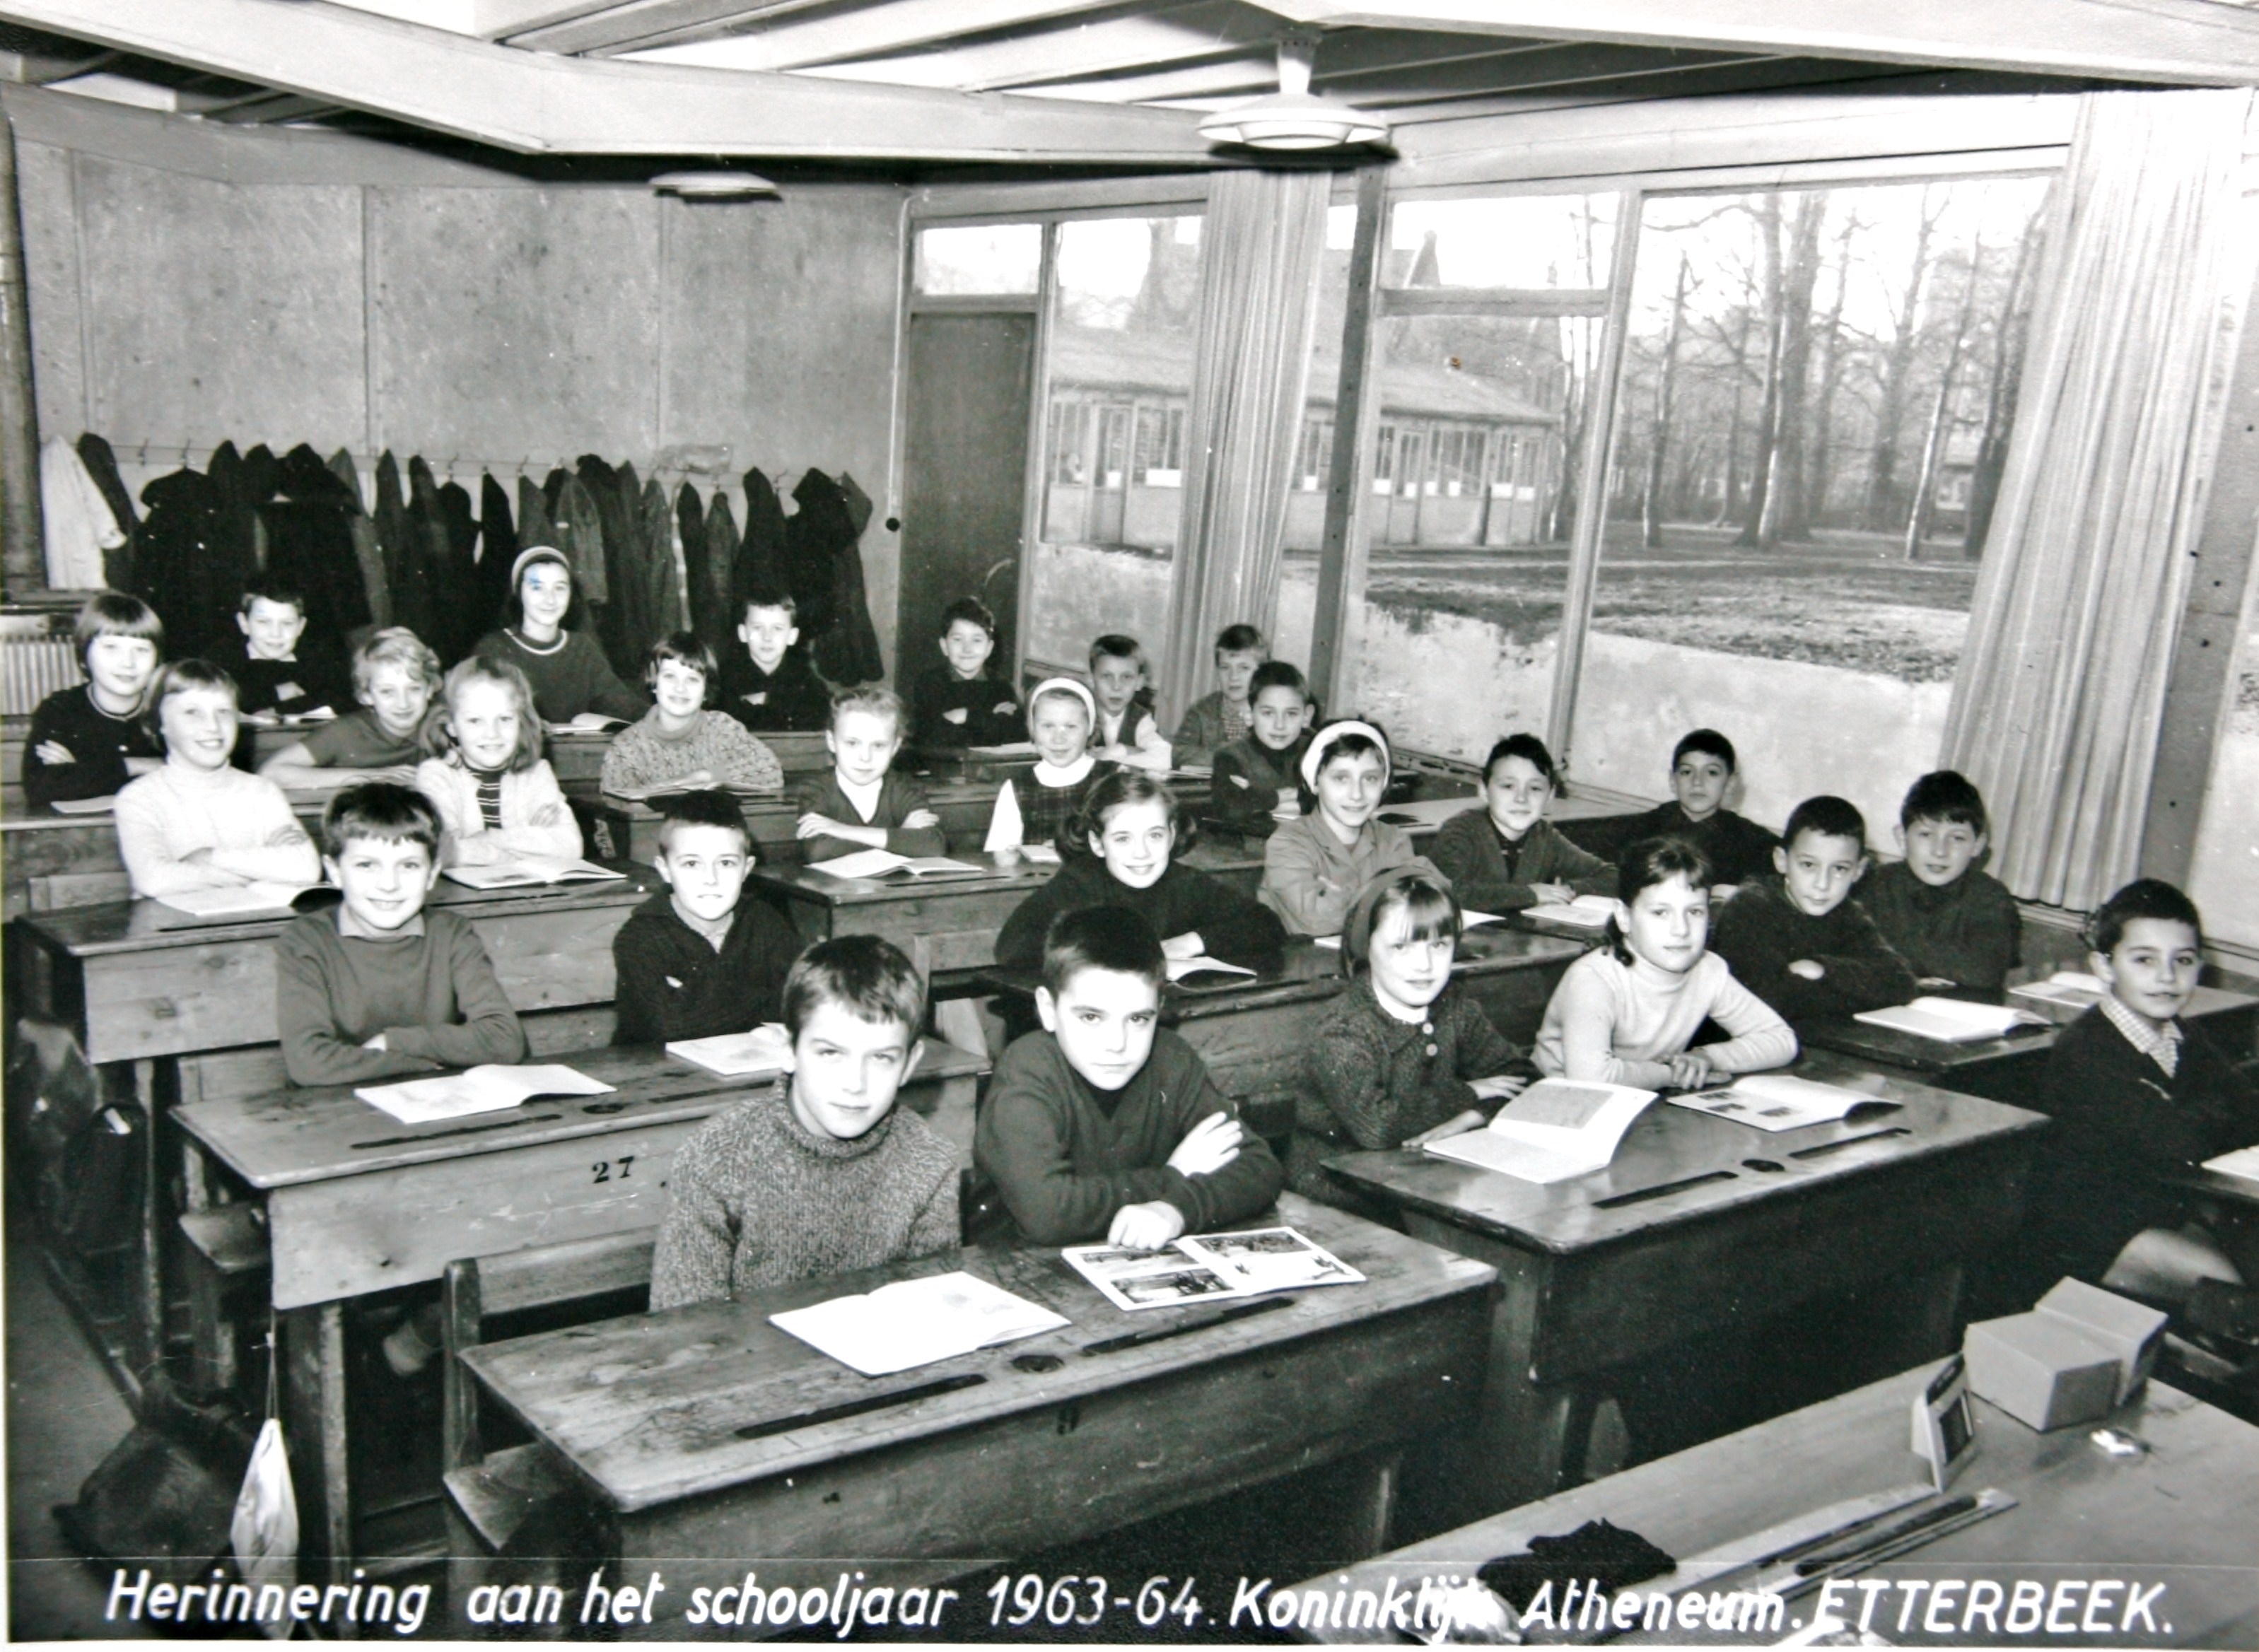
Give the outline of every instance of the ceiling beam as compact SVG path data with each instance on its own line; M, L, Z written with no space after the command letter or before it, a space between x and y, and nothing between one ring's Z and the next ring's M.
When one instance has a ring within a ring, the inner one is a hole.
M1239 0L1195 0L1192 3L1088 22L1065 19L1038 32L1003 35L896 55L866 55L802 71L811 75L951 89L964 92L994 90L1113 73L1144 72L1275 42L1280 27L1275 16Z
M957 37L1043 22L1111 4L1113 0L874 0L873 4L846 10L829 5L812 17L804 11L782 15L778 22L759 21L730 33L635 51L638 61L694 63L715 68L780 72L872 53L902 51Z
M803 78L572 58L517 51L320 3L275 4L267 0L0 0L0 18L283 89L522 153L673 156L694 154L1135 165L1209 165L1209 151L1187 113L1018 96L976 96Z
M511 45L574 55L609 55L638 46L657 45L758 24L763 18L806 11L823 0L609 0L594 8L582 0L574 16L513 30L505 37Z
M2207 0L1834 0L1792 5L1776 0L1264 0L1281 15L1314 26L1405 28L1960 67L2191 85L2259 84L2259 15Z

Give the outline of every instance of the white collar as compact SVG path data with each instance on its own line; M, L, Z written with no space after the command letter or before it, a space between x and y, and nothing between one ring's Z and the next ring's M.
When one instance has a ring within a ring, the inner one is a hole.
M1087 751L1075 762L1061 766L1052 765L1048 758L1040 759L1032 771L1032 778L1037 784L1056 789L1078 784L1090 773L1096 762L1094 755Z
M876 814L880 794L885 783L885 777L863 784L851 783L835 771L835 784L861 817L863 823L868 824Z

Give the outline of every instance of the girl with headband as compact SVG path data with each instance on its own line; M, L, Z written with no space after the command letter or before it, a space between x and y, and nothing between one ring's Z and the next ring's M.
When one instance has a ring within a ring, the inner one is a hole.
M1312 936L1339 933L1357 894L1382 872L1411 865L1423 869L1448 887L1450 880L1416 851L1403 830L1374 819L1389 781L1391 763L1387 737L1374 724L1343 717L1317 730L1301 761L1303 815L1282 825L1267 841L1260 899L1281 916L1290 932Z
M1311 1199L1360 1209L1351 1194L1322 1170L1322 1159L1353 1150L1422 1147L1427 1142L1484 1126L1503 1101L1521 1091L1536 1072L1522 1053L1498 1033L1480 1005L1451 979L1462 911L1446 885L1414 866L1383 873L1356 897L1343 931L1342 958L1352 986L1329 1004L1319 1024L1312 1071L1315 1086L1300 1096L1287 1171L1290 1185Z
M1088 746L1097 719L1095 701L1084 683L1056 676L1040 682L1028 695L1026 715L1030 740L1041 755L1024 783L1008 779L1000 788L984 847L992 853L1019 850L1023 844L1050 845L1066 852L1060 837L1098 783L1118 766L1089 752Z

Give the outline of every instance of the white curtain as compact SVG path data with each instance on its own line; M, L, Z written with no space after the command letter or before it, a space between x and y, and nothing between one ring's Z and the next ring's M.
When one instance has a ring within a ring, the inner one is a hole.
M1246 621L1270 634L1275 627L1287 489L1300 433L1330 188L1329 173L1245 171L1221 173L1211 181L1203 237L1201 298L1195 329L1184 488L1158 700L1166 732L1213 684L1213 638L1226 625Z
M2020 405L1948 720L1942 758L1983 789L1995 823L1993 871L2021 898L2087 909L2136 873L2163 709L2254 259L2245 156L2250 90L2092 93L2084 98L2065 172L2053 201Z

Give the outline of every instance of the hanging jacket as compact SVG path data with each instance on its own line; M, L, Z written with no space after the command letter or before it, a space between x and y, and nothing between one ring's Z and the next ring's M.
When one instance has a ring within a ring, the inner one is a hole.
M853 536L844 546L836 569L837 615L865 681L881 678L885 670L868 600L859 541L873 512L873 502L844 470L837 479Z
M75 447L57 436L42 443L39 454L40 502L46 581L51 588L61 590L96 589L107 585L107 558L125 544L126 537Z
M219 521L223 496L208 474L185 468L153 479L142 490L141 502L149 509L137 545L137 590L165 623L168 652L175 658L206 655L237 634L230 618L248 570L232 567L224 556Z
M477 559L481 526L473 511L470 492L460 483L451 480L438 489L438 507L447 547L449 585L453 594L453 631L466 652L484 632L477 622L483 602Z
M787 521L772 482L759 469L749 469L743 479L747 513L743 538L733 559L730 606L741 619L746 594L754 588L792 589L786 570ZM803 641L810 634L804 614L802 617Z
M724 659L744 653L745 644L736 639L736 628L744 620L743 587L736 583L734 570L742 549L727 492L717 488L705 511L703 528L709 578L725 618Z
M786 573L798 608L802 640L817 670L834 682L852 685L881 676L883 668L864 596L858 532L843 488L824 473L811 469L803 475L793 492L798 509L787 523Z
M262 565L263 546L255 506L259 502L243 458L231 440L224 440L213 453L206 473L219 494L216 548L222 563L232 574L227 582L232 587L218 623L209 625L210 631L224 640L236 631L230 616L242 587Z
M520 474L517 481L517 535L518 550L544 545L563 550L545 497L540 487L529 477ZM507 582L507 564L501 577ZM505 596L515 595L506 590Z
M646 559L645 580L652 643L688 626L681 566L675 541L673 518L664 487L655 476L645 482L639 507L640 528L638 538Z
M709 580L703 504L695 487L686 480L677 491L674 502L676 530L682 555L682 579L690 628L720 659L731 636L734 623L728 618L725 590L718 594Z
M124 537L118 545L106 549L104 558L105 580L110 589L132 591L135 580L133 542L141 523L131 494L124 482L111 446L101 435L90 431L81 434L76 450L90 477L110 508L111 517Z
M406 627L430 644L435 631L431 587L419 536L407 504L396 458L388 450L379 457L376 477L377 502L373 515L390 588L395 624Z
M577 596L593 610L609 604L610 598L606 573L605 548L600 509L595 498L580 478L567 474L561 480L552 515L560 539L557 548L565 552L571 566Z
M519 548L507 489L489 473L481 474L480 495L480 548L477 563L477 633L482 635L505 623L509 574Z
M350 523L358 501L311 447L301 444L276 466L279 495L258 507L267 545L268 573L298 588L307 602L304 612L309 635L328 648L342 651L346 632L371 623L372 612Z
M631 658L627 636L634 624L637 600L634 578L630 574L629 516L621 501L618 473L597 454L583 454L576 460L576 476L594 507L602 551L595 559L603 571L598 588L591 595L595 631L616 671L629 679L639 674L640 661ZM578 570L580 554L576 548L575 566Z
M642 515L642 483L631 463L624 463L614 474L610 514L607 518L609 579L616 610L621 661L639 675L651 643L657 640L660 616L653 605L651 579L651 552ZM609 524L614 516L619 521L616 536Z
M346 527L360 571L363 590L372 625L381 630L394 623L390 587L374 523L367 512L353 455L342 447L328 460L328 468L342 485L346 509Z

